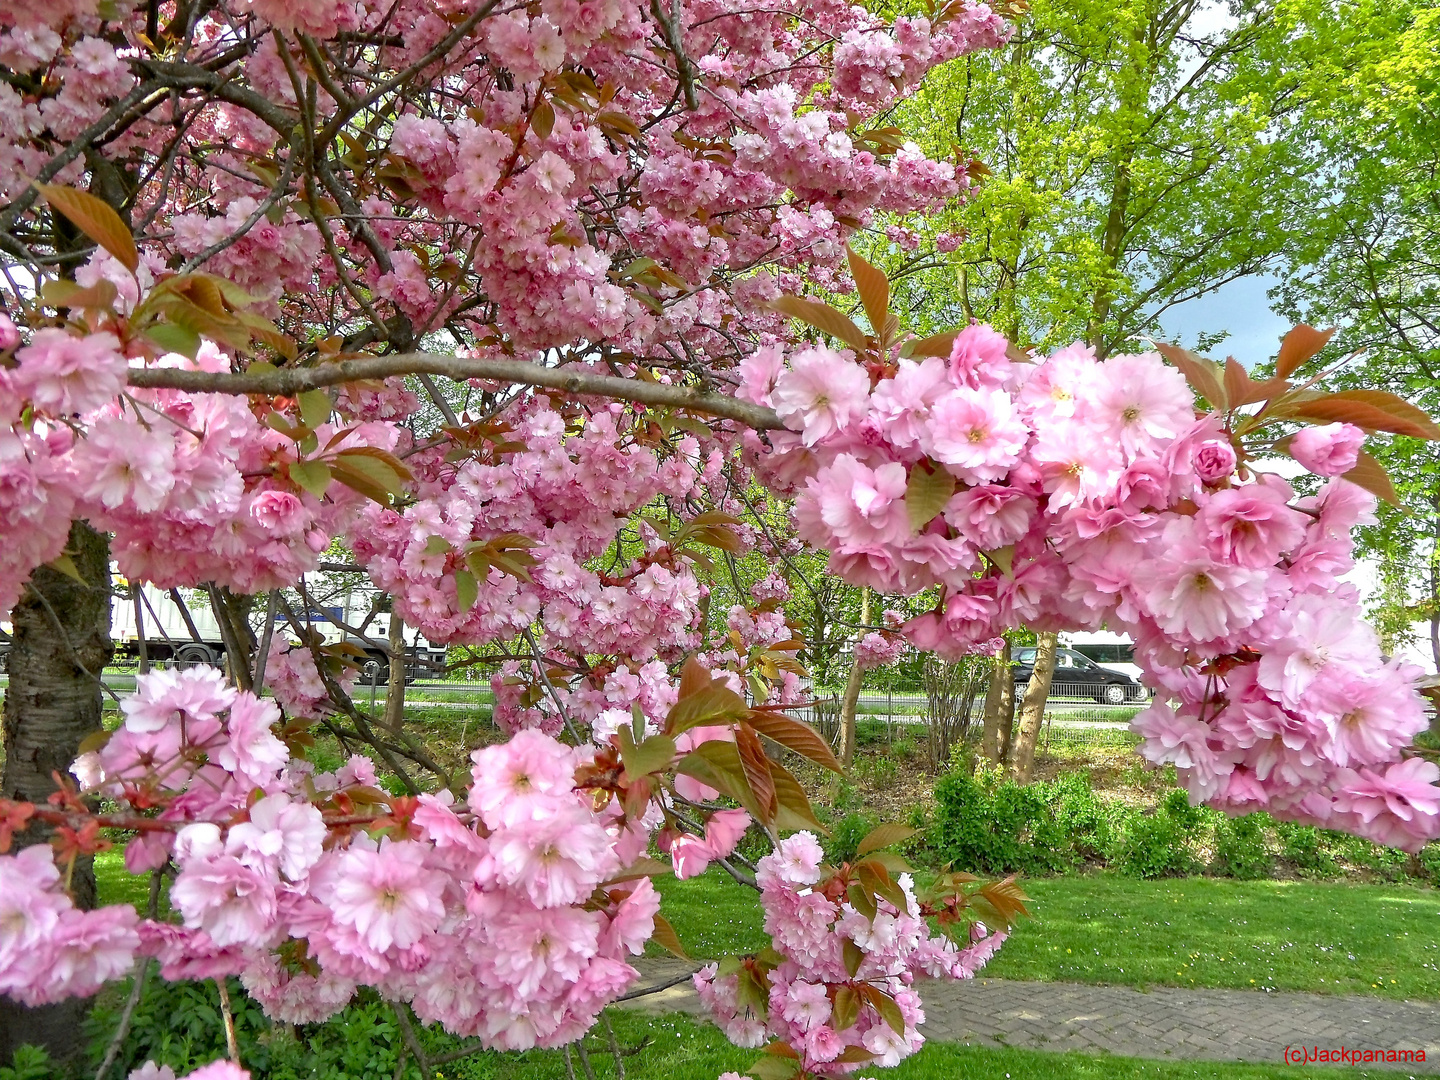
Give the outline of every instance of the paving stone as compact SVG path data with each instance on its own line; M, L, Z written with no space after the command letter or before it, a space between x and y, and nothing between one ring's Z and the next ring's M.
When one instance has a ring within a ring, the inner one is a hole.
M1399 1066L1409 1073L1440 1073L1440 1004L1348 996L1230 990L1151 989L980 979L961 982L925 983L921 987L927 1019L922 1031L933 1040L1056 1051L1075 1049L1134 1057L1282 1063L1286 1046L1423 1051L1426 1060ZM698 998L687 981L654 994L637 997L623 1004L656 1014L680 1011L703 1016ZM643 987L663 984L690 969L679 960L641 961Z

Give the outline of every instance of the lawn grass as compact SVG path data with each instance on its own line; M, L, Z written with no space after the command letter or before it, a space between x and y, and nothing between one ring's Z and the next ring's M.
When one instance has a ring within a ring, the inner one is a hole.
M1194 878L1139 881L1107 875L1023 880L1022 886L1034 898L1032 919L1024 920L985 970L985 976L1023 980L1068 981L1121 985L1280 990L1372 995L1398 999L1440 998L1440 892L1424 887ZM689 882L661 879L662 909L693 956L709 959L730 952L751 952L765 943L757 897L714 870Z
M899 1080L1168 1080L1355 1080L1367 1074L1399 1078L1405 1073L1324 1066L1251 1065L1226 1063L1157 1061L1073 1052L1059 1053L932 1043L894 1069L862 1069L857 1075ZM648 1037L646 1047L626 1061L626 1076L672 1080L713 1080L724 1071L744 1072L759 1053L730 1046L716 1028L678 1015L649 1020L612 1011L615 1034L622 1045L633 1046ZM520 1055L483 1055L442 1069L444 1080L568 1080L563 1057L554 1051L536 1051ZM591 1051L590 1058L597 1080L610 1080L614 1075L609 1054Z

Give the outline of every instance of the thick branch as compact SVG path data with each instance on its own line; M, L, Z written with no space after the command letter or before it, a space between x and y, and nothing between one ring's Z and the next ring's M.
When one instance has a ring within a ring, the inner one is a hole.
M694 411L736 421L758 430L780 429L784 426L775 411L722 394L582 371L552 368L523 361L468 358L417 352L355 359L309 367L250 374L217 373L170 368L132 368L128 385L138 388L168 388L196 392L293 396L307 390L345 383L410 374L433 374L457 380L481 379L551 388L573 394L593 395Z

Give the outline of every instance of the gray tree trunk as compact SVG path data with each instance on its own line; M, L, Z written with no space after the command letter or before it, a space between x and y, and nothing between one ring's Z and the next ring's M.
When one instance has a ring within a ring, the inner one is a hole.
M843 767L848 770L853 762L857 741L856 714L864 673L861 667L852 660L852 666L842 698L840 721L840 752L838 756ZM870 618L870 589L862 586L861 630L856 634L856 643L863 637Z
M13 636L3 714L4 767L0 775L0 795L11 800L43 803L55 789L53 772L67 775L83 738L101 728L101 691L97 679L111 655L109 551L108 538L77 521L71 528L68 551L85 584L49 568L38 568L12 614ZM8 1063L17 1047L26 1043L44 1046L58 1062L72 1060L84 1050L78 1030L89 1003L81 999L29 1010L0 996L0 1063ZM86 910L96 905L94 867L88 859L77 863L72 880L75 903ZM15 837L16 847L48 841L50 831L39 825Z

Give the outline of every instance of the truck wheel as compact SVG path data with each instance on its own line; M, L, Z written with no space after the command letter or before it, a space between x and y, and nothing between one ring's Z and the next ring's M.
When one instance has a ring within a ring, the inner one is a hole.
M363 664L361 670L361 680L364 685L378 685L388 683L389 675L388 665L377 659L369 658Z
M195 663L213 666L217 665L217 657L207 645L197 643L193 643L181 647L176 651L175 659L182 663Z

